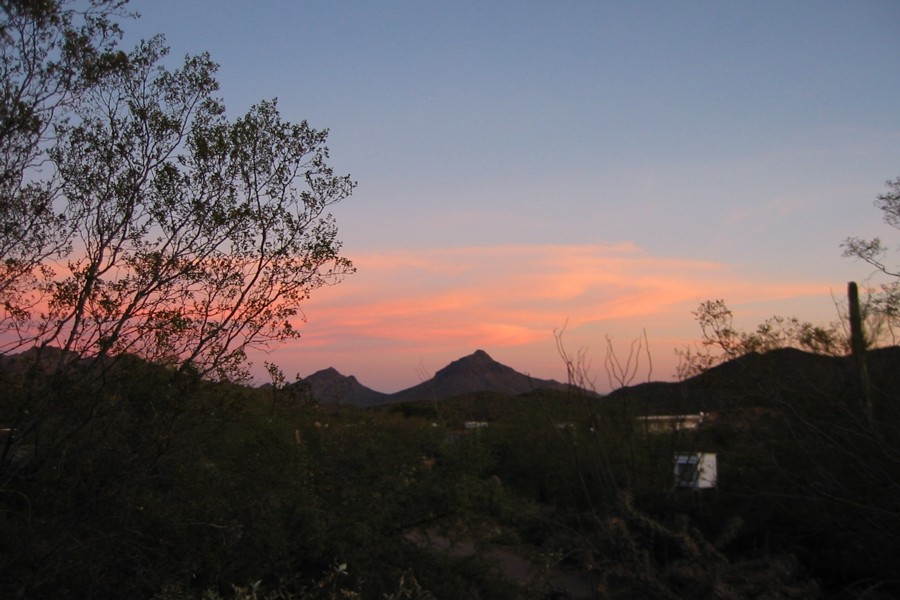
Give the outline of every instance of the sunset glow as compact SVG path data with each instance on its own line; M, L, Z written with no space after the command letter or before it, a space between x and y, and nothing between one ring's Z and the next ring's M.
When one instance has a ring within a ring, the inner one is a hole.
M143 16L126 29L128 42L164 31L175 58L207 50L220 65L221 94L233 116L273 96L285 118L329 129L330 165L360 183L350 198L333 208L346 254L359 270L337 286L316 290L304 310L298 343L253 356L259 382L266 381L262 361L277 362L289 377L332 367L386 393L416 384L451 361L481 348L502 363L540 377L565 378L553 335L564 326L566 344L586 348L601 366L608 336L622 353L646 330L656 379L672 378L676 349L699 337L691 312L704 300L722 298L735 314L735 325L749 329L776 313L822 324L837 319L834 303L850 280L867 281L872 270L841 256L840 243L849 236L876 237L896 246L896 232L882 224L872 202L898 170L900 118L895 102L900 85L900 10L894 2L698 3L535 2L495 3L272 2L135 0L129 5Z
M590 346L602 351L606 334L625 344L646 329L659 377L670 378L674 367L674 349L699 337L690 313L706 298L727 298L736 308L748 303L771 308L770 316L792 299L820 304L819 317L833 319L829 282L753 281L723 264L652 257L631 244L612 246L513 246L449 248L406 252L397 250L355 257L358 272L337 286L321 289L305 307L308 323L298 323L304 337L295 347L272 354L281 363L303 365L302 375L331 365L382 391L393 391L415 384L420 362L432 370L481 347L497 358L531 355L531 360L514 366L538 377L564 377L566 371L555 350L554 331L566 328L565 339L573 347ZM386 364L397 365L385 371L376 365Z

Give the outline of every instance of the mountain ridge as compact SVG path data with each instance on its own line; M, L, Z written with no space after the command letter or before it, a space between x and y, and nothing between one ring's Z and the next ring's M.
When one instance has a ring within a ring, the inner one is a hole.
M345 376L331 366L318 371L301 380L301 384L307 385L312 396L316 401L325 404L351 404L362 407L384 404L389 395L372 389L360 383L353 375Z
M751 353L715 366L705 372L682 381L652 381L616 389L602 397L608 402L624 401L647 413L688 413L751 405L770 404L777 395L806 395L810 387L822 392L845 388L853 367L852 357L818 355L792 348L781 348L763 354ZM366 387L353 376L344 376L333 368L323 369L301 380L300 384L308 385L313 397L323 404L347 404L361 407L426 401L439 401L475 392L494 392L514 396L542 389L569 391L572 386L560 382L530 377L494 360L482 349L440 368L431 379L394 393L381 393ZM871 349L867 354L870 372L900 387L900 346Z
M509 394L520 394L543 388L562 390L568 389L569 385L550 379L534 378L496 361L484 350L479 349L472 353L455 360L436 372L432 378L394 393L382 393L367 387L358 381L354 375L345 376L332 367L320 370L302 379L298 384L308 385L313 398L323 404L346 404L362 407L429 400L441 400L468 393L488 391Z

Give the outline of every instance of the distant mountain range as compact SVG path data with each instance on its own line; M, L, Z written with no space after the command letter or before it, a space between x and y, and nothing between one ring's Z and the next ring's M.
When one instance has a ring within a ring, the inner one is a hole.
M615 390L604 397L607 402L624 401L645 414L683 414L748 406L768 406L780 398L805 397L812 395L846 394L854 373L853 358L816 355L786 347L763 354L752 353L714 367L699 375L680 382L650 382ZM570 387L561 382L533 378L495 361L482 349L451 363L435 373L434 377L413 387L391 394L381 393L364 386L352 376L345 376L330 368L314 373L295 385L308 385L312 396L322 404L347 404L361 407L387 404L442 400L479 392L490 392L514 396L541 389L566 390ZM891 394L900 388L900 346L869 350L867 360L874 392Z
M295 383L289 384L288 388L300 387L305 398L308 394L320 404L344 404L363 407L428 400L442 400L471 393L490 392L513 396L541 389L568 390L568 385L557 381L530 377L494 360L484 350L478 350L472 354L454 361L435 373L434 377L415 386L390 394L379 392L362 384L353 375L345 376L332 367L318 371ZM33 348L18 354L0 355L0 368L24 373L38 359L42 367L49 372L58 362L79 361L75 353L67 353L52 346L40 350ZM88 366L93 363L88 360L78 363Z
M345 376L332 368L317 371L294 385L308 385L313 398L323 404L347 404L362 407L386 404L430 400L441 400L473 392L496 392L512 395L522 394L539 389L566 390L569 385L553 380L532 378L494 360L484 350L478 350L472 354L458 359L435 373L434 377L417 385L392 394L381 393L363 385L353 376Z

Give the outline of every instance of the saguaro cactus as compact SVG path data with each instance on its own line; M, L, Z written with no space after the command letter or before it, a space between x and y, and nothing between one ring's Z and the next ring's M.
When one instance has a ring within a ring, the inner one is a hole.
M848 285L849 320L851 331L851 351L855 366L858 380L858 388L860 397L866 417L871 424L873 417L873 410L870 392L866 360L866 343L863 328L863 321L861 311L857 283L850 281Z

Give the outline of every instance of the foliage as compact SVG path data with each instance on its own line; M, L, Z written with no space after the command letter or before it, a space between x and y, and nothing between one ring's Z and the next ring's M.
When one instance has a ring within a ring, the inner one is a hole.
M324 518L309 466L310 451L299 442L300 425L279 411L308 409L288 402L262 402L248 389L215 381L238 381L244 375L246 349L296 337L301 303L318 287L339 281L353 266L341 255L336 226L327 209L350 194L356 184L328 166L327 131L283 120L274 101L260 102L240 118L230 120L216 95L215 65L207 55L187 57L180 69L167 70L164 40L157 36L128 52L118 49L125 1L111 0L0 1L0 252L0 328L2 333L0 423L0 595L12 597L147 597L169 586L219 590L257 575L273 582L289 571L301 581L322 573L341 549L325 536L333 520Z
M686 379L699 374L716 365L750 353L763 353L779 348L793 347L818 354L838 356L850 352L850 338L845 321L833 322L824 326L802 321L795 317L772 316L751 331L735 330L732 313L721 299L703 301L693 314L701 328L702 338L699 345L676 351L679 357L677 373L679 379ZM844 256L862 259L893 280L880 285L880 292L871 292L861 311L867 329L865 343L871 347L881 343L892 343L896 341L894 330L900 310L900 271L890 267L885 258L889 250L879 238L868 239L849 237L842 244ZM900 229L900 178L886 183L890 191L879 196L875 203L882 212L884 223Z
M799 353L790 354L783 350L770 361L735 361L728 370L732 378L741 368L745 398L743 411L721 411L716 426L728 466L736 475L725 503L740 514L753 515L742 542L751 546L761 543L803 556L830 590L867 580L876 588L886 586L896 569L895 550L900 542L895 533L900 527L900 514L892 484L900 475L895 431L900 419L896 401L896 347L879 350L867 349L859 356L817 362ZM697 314L704 333L703 344L719 349L719 354L706 354L713 360L703 363L695 354L687 364L697 371L727 359L789 346L809 347L799 333L809 330L789 319L787 329L768 326L784 324L784 320L769 321L750 334L733 330L730 313L721 301L704 303Z
M40 119L27 144L7 136L8 153L19 153L19 160L6 167L11 187L3 190L2 219L11 224L0 231L0 246L4 251L4 326L17 332L13 344L52 345L83 356L104 357L132 353L156 362L184 366L221 379L241 377L246 349L299 336L292 322L309 293L353 271L351 263L341 256L336 225L326 209L350 194L355 184L348 176L337 176L328 165L327 132L283 121L274 101L259 103L242 117L230 122L216 97L215 65L206 54L187 58L181 69L170 71L160 65L167 52L160 36L102 61L104 70L81 55L99 50L80 49L58 98L33 102ZM71 10L51 19L63 25L33 41L53 53L56 36L70 37ZM109 23L102 17L83 17L106 53ZM36 176L32 168L39 158L53 165L51 178L24 186L22 178ZM35 59L8 46L7 65ZM44 193L40 211L22 198ZM40 143L53 122L49 151ZM41 55L48 72L58 73L51 58ZM45 222L39 227L23 222L36 214ZM8 98L7 112L19 110L14 98ZM7 16L28 20L12 8Z
M885 317L886 322L892 334L900 316L900 268L890 266L886 258L890 249L878 238L867 239L856 237L849 237L843 242L844 256L860 259L872 266L880 273L888 277L889 281L880 285L880 292L874 295L871 307ZM895 229L900 229L900 177L887 183L888 191L878 196L874 204L882 213L883 221Z
M843 355L849 351L849 338L840 323L832 323L826 326L819 326L791 317L773 316L757 326L753 331L738 331L733 324L733 314L722 299L703 301L693 314L700 326L702 335L699 347L676 350L679 360L677 375L679 379L685 379L699 374L714 366L750 353L762 353L781 348L792 347L823 355Z
M796 561L790 556L768 557L764 560L730 559L725 552L725 547L732 542L740 529L740 519L734 518L725 523L724 528L712 541L683 515L668 518L668 523L647 514L637 508L631 495L623 491L616 512L602 519L591 539L591 567L600 573L599 590L608 597L659 598L810 598L818 595L817 585L798 576Z
M335 224L324 210L350 193L354 184L346 177L336 177L326 163L325 132L281 121L275 102L263 102L232 124L224 120L222 104L212 98L214 65L204 56L189 58L182 69L171 73L157 66L165 52L159 39L142 44L130 57L128 73L92 91L91 103L78 111L79 125L67 129L52 155L60 171L67 203L66 216L82 241L81 255L68 260L65 274L53 282L48 313L38 325L42 343L56 343L67 350L100 355L131 352L158 362L192 365L202 374L227 378L239 371L246 347L298 336L290 321L298 312L298 305L313 290L352 270L349 261L340 257ZM298 178L309 189L297 190Z
M194 374L168 369L131 357L102 370L103 378L90 377L90 363L75 377L53 383L36 430L22 438L21 451L8 464L0 496L0 596L60 597L75 589L83 597L150 597L166 590L171 597L199 597L206 592L227 597L259 580L259 597L277 591L303 598L407 596L512 598L511 588L474 557L443 556L418 546L410 534L434 527L455 539L467 529L459 524L511 514L511 498L490 480L491 464L473 459L489 455L483 445L452 442L446 430L419 419L379 412L272 400L268 391L205 381ZM13 390L26 375L3 369ZM0 401L0 414L7 414L11 397ZM338 575L330 570L341 563L347 568Z
M52 173L44 179L36 178L37 170L47 174L47 149L56 140L56 129L67 121L73 108L91 88L122 67L122 55L116 47L121 35L117 19L124 16L121 0L98 0L89 4L55 0L37 2L25 0L5 0L0 3L0 138L0 305L0 324L4 330L14 329L27 319L37 300L33 290L41 280L52 275L45 262L65 252L71 241L69 226L53 205L59 197L58 180Z
M900 278L900 270L890 267L884 259L889 249L882 242L878 237L869 240L856 237L851 237L846 239L843 244L845 256L855 257L863 260L885 274L893 278ZM883 219L885 223L895 228L900 228L900 177L894 180L885 182L890 191L878 196L875 205L883 214Z
M890 581L897 568L895 549L900 545L900 506L897 501L896 482L900 476L899 448L894 433L900 421L896 395L896 375L897 347L867 353L872 380L871 399L875 419L870 418L859 392L850 359L845 360L837 378L830 381L811 377L790 390L769 389L776 411L768 420L756 422L743 441L732 448L732 458L739 467L741 476L732 485L736 498L754 498L758 507L766 507L767 523L760 525L769 544L780 544L815 559L816 569L824 583L833 588L864 580L884 583Z
M251 597L337 598L399 596L537 598L556 588L547 583L559 569L574 575L597 597L815 597L814 575L829 592L867 579L874 586L892 572L898 527L892 482L899 480L891 432L898 420L891 401L897 380L884 378L894 357L882 351L870 353L877 429L872 431L840 378L852 375L833 358L837 379L780 367L790 382L759 373L757 398L773 398L766 409L726 410L698 430L650 434L636 419L644 405L635 395L617 394L605 399L557 392L505 398L490 396L449 401L446 408L458 422L491 415L490 426L467 434L412 411L319 406L257 390L208 381L130 357L104 370L104 380L81 375L47 386L56 392L38 431L20 447L0 496L0 594L33 598L65 596L70 589L84 596L124 595L162 598ZM679 494L672 489L671 452L688 447L719 453L721 490ZM498 548L547 564L547 578L514 588L492 567L491 553ZM5 388L22 391L26 373L6 369ZM2 399L0 414L15 400L16 392ZM472 554L453 554L468 544Z

